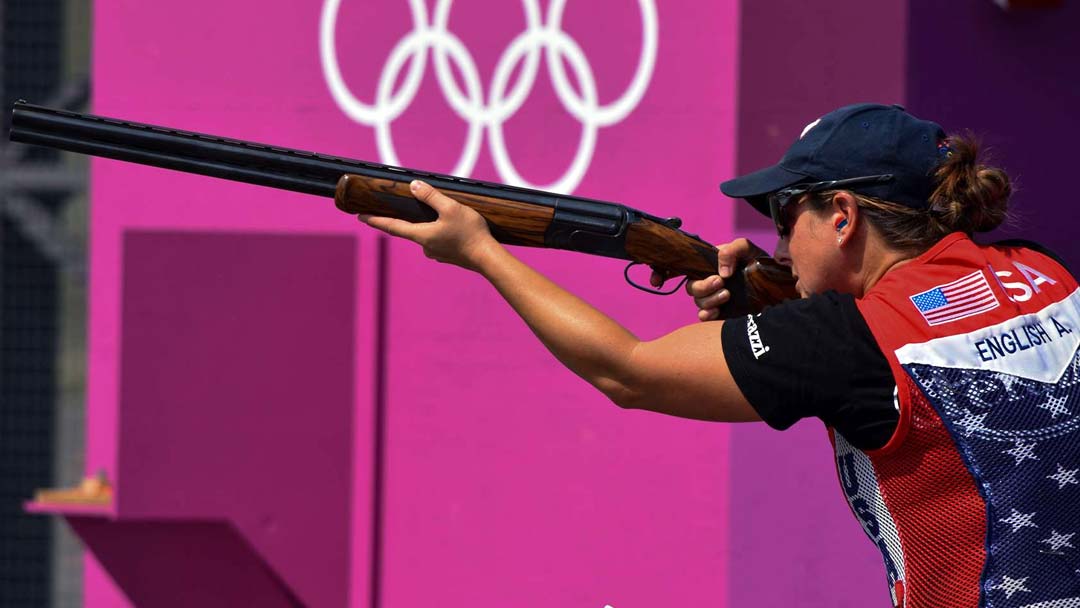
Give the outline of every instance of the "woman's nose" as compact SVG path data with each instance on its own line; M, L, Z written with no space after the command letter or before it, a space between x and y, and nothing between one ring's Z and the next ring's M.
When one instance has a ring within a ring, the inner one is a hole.
M790 256L788 246L788 238L780 238L777 242L773 256L775 260L783 264L790 264Z

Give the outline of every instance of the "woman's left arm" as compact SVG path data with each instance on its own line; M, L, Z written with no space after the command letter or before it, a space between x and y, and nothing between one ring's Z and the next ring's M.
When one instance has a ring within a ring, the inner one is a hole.
M727 366L721 344L721 322L701 323L682 328L654 341L642 341L607 316L520 261L492 237L483 218L473 210L454 201L423 182L412 183L413 195L433 207L440 216L434 223L414 224L388 218L361 216L362 221L389 234L418 242L430 258L471 269L483 275L531 328L536 336L565 366L603 392L620 407L649 410L687 418L722 421L761 420L736 385Z

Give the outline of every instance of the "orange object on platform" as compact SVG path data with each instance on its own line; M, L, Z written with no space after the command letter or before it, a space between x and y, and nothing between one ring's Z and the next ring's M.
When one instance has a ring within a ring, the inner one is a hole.
M54 503L96 505L110 505L113 497L113 491L111 485L103 473L98 475L84 478L79 486L72 488L40 489L35 492L34 501L38 503Z

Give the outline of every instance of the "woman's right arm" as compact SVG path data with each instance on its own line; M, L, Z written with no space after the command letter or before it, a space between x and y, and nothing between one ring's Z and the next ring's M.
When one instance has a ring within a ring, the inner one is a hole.
M564 365L600 390L621 407L648 410L686 418L732 422L761 420L736 384L727 366L721 341L722 322L686 326L653 341L641 341L613 320L579 298L561 288L495 243L478 263L477 268L500 293L542 342Z

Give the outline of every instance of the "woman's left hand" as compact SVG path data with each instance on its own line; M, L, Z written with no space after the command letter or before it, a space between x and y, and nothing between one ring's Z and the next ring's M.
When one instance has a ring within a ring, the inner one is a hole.
M370 226L393 236L405 238L421 245L427 257L475 271L486 251L497 242L492 236L484 218L474 210L455 201L423 181L415 180L409 186L414 196L434 209L439 216L435 222L413 223L398 219L361 214L358 219Z

